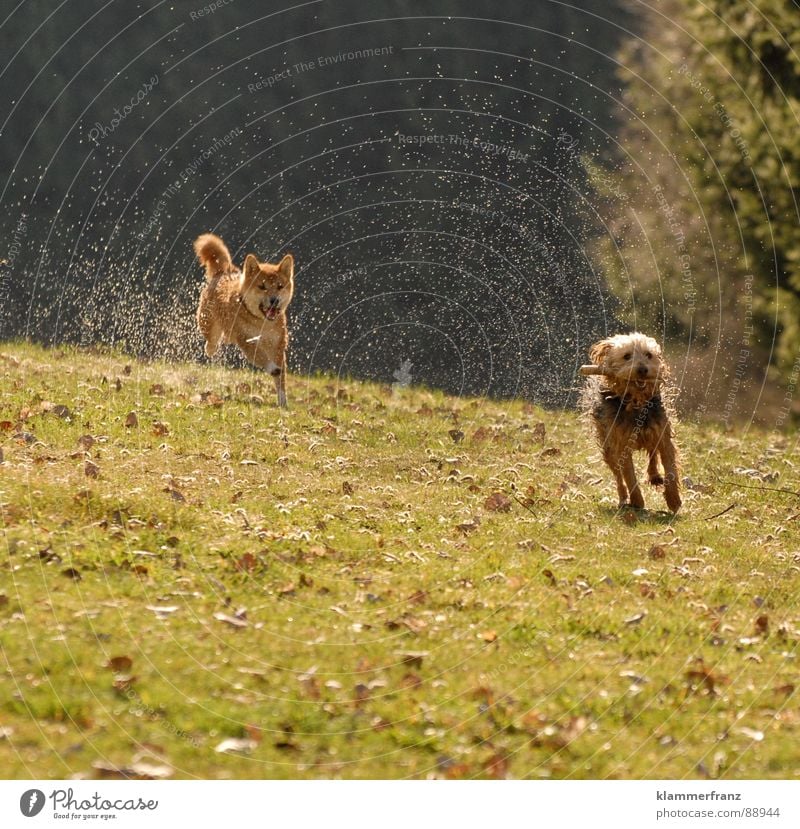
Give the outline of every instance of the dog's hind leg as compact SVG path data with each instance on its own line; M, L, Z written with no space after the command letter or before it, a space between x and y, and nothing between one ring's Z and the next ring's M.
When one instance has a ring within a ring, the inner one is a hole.
M650 485L657 486L663 485L664 479L661 473L658 462L658 450L653 450L650 454L647 472Z
M622 466L622 474L628 489L630 502L631 506L637 509L642 509L644 506L644 501L642 493L637 480L635 468L633 460L632 454L629 450L620 458Z
M662 463L664 467L665 475L664 495L668 508L675 514L683 504L680 496L679 463L677 450L668 432L661 440L659 449Z

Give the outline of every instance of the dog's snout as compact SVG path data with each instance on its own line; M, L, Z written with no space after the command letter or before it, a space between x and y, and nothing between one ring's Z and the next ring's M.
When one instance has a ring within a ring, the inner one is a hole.
M648 367L645 365L639 365L637 368L637 372L640 377L644 377L647 376L648 372Z
M269 301L270 306L273 307L277 307L280 303L280 297L276 296L272 296Z

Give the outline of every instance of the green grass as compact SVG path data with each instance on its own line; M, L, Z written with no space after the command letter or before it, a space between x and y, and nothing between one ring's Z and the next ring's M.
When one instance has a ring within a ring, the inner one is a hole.
M710 425L679 425L685 472L694 483L676 520L664 512L660 492L646 492L650 512L618 514L613 483L577 414L545 411L518 402L454 399L439 393L317 378L290 378L290 413L276 409L271 381L255 373L200 366L139 363L116 352L52 350L13 343L2 351L0 502L3 542L0 559L0 765L4 776L50 778L108 776L241 777L794 778L800 776L797 645L800 634L800 498L766 488L798 490L796 434L741 433ZM229 738L251 740L234 753L215 751ZM491 509L494 492L509 496L508 509Z

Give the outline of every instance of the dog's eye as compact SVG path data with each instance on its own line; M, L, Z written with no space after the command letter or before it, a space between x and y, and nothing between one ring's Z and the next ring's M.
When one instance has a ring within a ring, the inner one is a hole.
M651 359L652 357L652 353L647 351L645 355L647 359Z
M630 360L632 356L632 354L631 353L627 353L624 355L624 359L626 360Z
M283 289L283 285L282 283L278 283L276 287L277 290L281 290Z

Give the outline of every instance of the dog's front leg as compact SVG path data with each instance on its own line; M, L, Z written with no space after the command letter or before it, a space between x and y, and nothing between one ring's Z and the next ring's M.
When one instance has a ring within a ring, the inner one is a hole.
M664 484L664 479L659 468L658 459L658 450L653 450L649 456L648 470L647 471L650 484L654 486L660 486Z
M615 477L615 481L617 486L619 507L627 505L628 493L622 473L622 462L619 456L609 448L605 448L603 452L605 462L612 471Z
M660 444L660 454L665 473L664 495L668 507L674 514L680 509L682 502L680 495L679 464L677 449L672 440L670 433L664 435Z
M644 501L642 493L637 480L635 468L633 460L632 452L628 451L621 457L622 465L622 473L629 492L630 503L634 508L639 509L644 508Z
M286 361L285 350L276 349L278 350L262 351L259 364L273 377L275 384L279 408L288 408L288 403L286 391Z
M278 405L282 408L288 408L288 403L286 391L286 384L287 364L285 354L282 359L281 364L278 368L278 373L273 372L278 399Z

